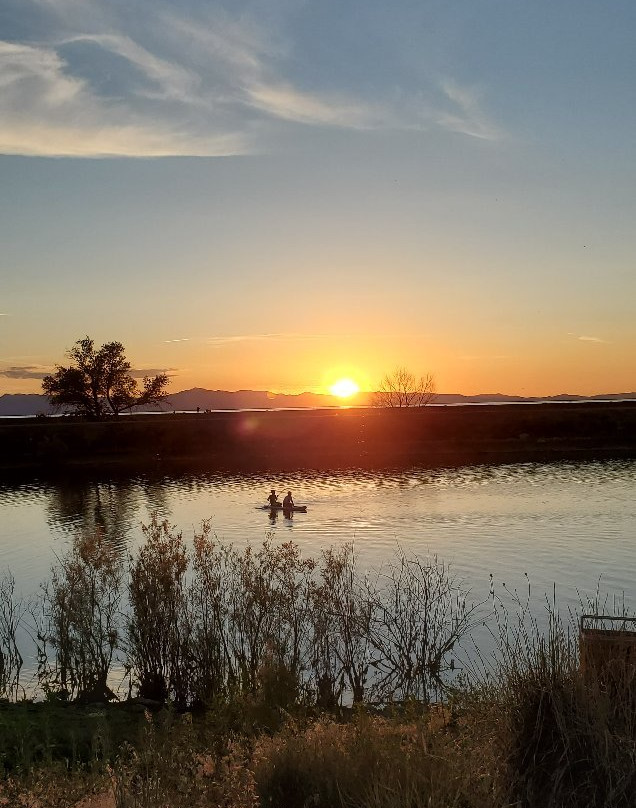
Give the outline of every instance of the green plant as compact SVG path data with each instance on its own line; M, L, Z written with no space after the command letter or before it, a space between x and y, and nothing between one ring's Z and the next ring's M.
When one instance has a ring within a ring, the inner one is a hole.
M231 556L231 574L228 583L228 645L234 658L240 689L255 694L260 687L260 673L265 662L286 669L298 690L300 677L305 665L309 627L308 617L310 608L309 591L315 563L310 559L302 559L299 548L291 542L277 546L268 538L255 552L249 545L240 553L235 551Z
M115 697L107 682L114 655L120 641L120 631L123 570L119 555L102 531L96 530L92 535L76 537L68 554L53 567L50 582L44 587L41 617L37 631L39 646L39 680L46 693L58 693L65 698L83 701L101 701Z
M181 533L175 533L165 520L160 522L154 513L150 524L142 527L146 538L135 559L131 559L129 587L130 615L128 621L128 655L130 665L137 679L140 696L162 702L170 697L181 709L188 704L192 680L190 642L192 626L189 618L185 576L188 566L187 550Z
M192 623L191 650L193 659L192 688L194 701L203 704L213 703L236 688L238 678L235 661L229 644L228 627L230 606L228 594L231 584L233 549L217 541L211 532L209 523L204 522L200 532L194 536L194 551L192 561L193 574L188 596Z

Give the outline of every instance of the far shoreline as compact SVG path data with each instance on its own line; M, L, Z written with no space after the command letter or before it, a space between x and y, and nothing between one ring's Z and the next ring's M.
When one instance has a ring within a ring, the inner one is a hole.
M90 421L72 417L0 418L0 472L1 476L59 475L70 476L89 472L151 474L200 472L257 473L267 471L288 471L344 469L368 470L419 466L428 468L484 464L636 458L636 400L619 401L465 404L396 409L337 408L217 411L194 413L134 414L103 421Z

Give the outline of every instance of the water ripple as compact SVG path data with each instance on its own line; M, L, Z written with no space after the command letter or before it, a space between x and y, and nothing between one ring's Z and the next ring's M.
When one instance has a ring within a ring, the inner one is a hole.
M451 562L479 598L487 592L491 572L497 582L524 588L528 572L534 591L551 591L555 581L563 607L577 605L581 592L594 593L599 580L610 598L625 596L634 607L632 588L636 573L633 549L636 523L636 461L613 461L590 463L521 464L450 469L406 469L380 473L356 471L325 473L296 473L285 476L203 474L120 480L97 479L56 484L0 485L0 569L10 567L24 592L35 592L56 558L79 532L101 529L121 552L133 551L142 539L141 526L156 512L189 535L205 518L219 537L240 544L262 541L267 535L299 542L306 553L317 555L328 546L354 541L362 564L378 566L399 546L421 554L434 553ZM296 501L309 505L307 514L296 514L292 520L257 509L273 486L280 491L293 490Z

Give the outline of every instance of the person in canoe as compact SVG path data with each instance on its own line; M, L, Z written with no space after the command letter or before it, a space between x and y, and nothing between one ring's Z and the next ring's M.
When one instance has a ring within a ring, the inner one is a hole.
M270 494L267 498L270 506L270 508L274 509L280 505L277 495L274 489L272 489Z
M294 503L291 491L288 491L286 496L284 497L282 505L284 510L290 510L294 507Z

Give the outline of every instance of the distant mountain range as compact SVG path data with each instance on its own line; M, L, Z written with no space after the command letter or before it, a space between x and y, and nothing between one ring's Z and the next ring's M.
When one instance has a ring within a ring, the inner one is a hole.
M163 406L151 408L145 407L143 411L196 411L197 407L202 411L211 410L267 409L288 408L308 408L338 406L364 406L369 404L372 393L360 393L345 400L330 395L305 392L298 394L276 394L265 391L242 390L238 391L208 390L201 387L170 394ZM499 394L483 394L472 396L457 394L437 394L435 404L445 405L499 403L534 403L544 401L564 401L636 400L636 392L624 393L583 396L565 394L543 397L528 397ZM38 414L52 414L46 396L37 394L0 394L0 416L34 416Z

